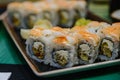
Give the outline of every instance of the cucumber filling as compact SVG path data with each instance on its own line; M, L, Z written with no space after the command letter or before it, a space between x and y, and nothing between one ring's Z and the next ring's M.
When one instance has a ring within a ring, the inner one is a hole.
M27 17L27 24L29 28L33 28L33 27L35 23L36 18L35 15L30 15L28 16Z
M60 13L60 23L63 24L67 23L69 18L68 14L70 14L66 11L60 11L59 15Z
M102 42L101 46L101 50L102 54L110 58L111 56L112 58L113 45L113 44L110 40L104 39Z
M12 18L13 25L16 27L20 25L21 21L20 23L20 15L17 13L13 13Z
M36 56L41 59L44 59L45 54L44 53L44 45L40 42L34 42L33 45L32 49L35 56Z
M49 21L51 21L51 17L52 17L50 12L44 12L43 17L43 19L45 19Z
M88 55L90 54L91 50L89 46L90 45L85 44L81 44L80 46L79 44L78 51L78 58L83 59L81 60L88 61L89 60L89 56Z
M59 65L64 66L68 63L68 51L60 50L61 51L56 51L54 55L54 59Z

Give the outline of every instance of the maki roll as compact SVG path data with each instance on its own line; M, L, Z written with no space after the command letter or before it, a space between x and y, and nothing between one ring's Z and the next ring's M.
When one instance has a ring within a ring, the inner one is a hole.
M43 62L45 59L44 60L45 56L45 47L46 47L43 42L42 43L39 39L29 38L28 38L26 42L26 49L27 53L31 58L36 60L40 62Z
M80 61L80 64L89 64L94 63L97 58L98 54L99 44L100 39L99 36L98 36L94 34L83 32L85 33L79 33L82 34L82 40L80 40L80 42L78 44L78 49L77 49L79 61Z
M51 22L52 24L52 25L56 26L58 22L56 13L53 11L49 11L45 10L47 11L43 11L42 19L45 19Z
M22 16L19 10L21 5L22 4L18 2L14 2L9 4L7 9L8 15L8 19L13 26L17 28L18 28L22 26Z
M67 26L67 28L72 27L73 23L73 12L72 8L68 7L70 8L67 7L70 6L70 5L69 1L62 1L64 0L60 1L57 2L60 8L57 13L59 17L59 24L57 24L66 28ZM72 6L73 5L71 5L71 6Z
M36 8L32 2L26 1L22 3L21 6L21 11L23 19L23 23L25 27L30 29L33 28L34 25L38 18L38 14L40 11L40 10Z
M99 55L99 59L103 61L112 60L116 59L118 57L119 53L117 52L119 52L120 44L119 45L120 39L120 31L119 33L120 28L119 25L114 25L114 23L111 27L105 28L101 31L101 34L99 34L101 37L102 38L99 51L100 52Z
M35 28L30 31L30 36L26 41L26 50L28 55L33 59L41 63L42 62L45 64L49 64L51 60L50 55L51 57L50 53L52 49L52 46L51 41L53 37L52 35L51 37L52 33L51 30L47 30L42 28Z
M71 43L70 45L70 41L67 39L71 39L69 38L71 37L67 38L69 36L58 36L54 38L53 41L54 46L53 47L53 52L52 50L51 55L52 59L50 65L58 68L64 68L71 67L77 64L78 64L78 62L76 50L75 46Z
M71 10L64 9L62 9L58 11L59 19L59 25L61 25L61 26L69 28L72 27L73 23L73 19L72 21L73 17L72 12Z
M79 0L81 1L71 1L72 3L75 2L74 7L73 5L74 15L74 21L76 21L81 18L85 18L86 16L87 11L86 6L86 2L83 0Z
M42 12L38 14L41 15L41 19L45 19L51 22L53 26L56 26L58 23L58 17L56 11L57 9L58 11L58 9L57 5L53 2L50 2L50 3L46 1L45 3L43 0L42 4L40 1L39 6L43 9L40 11ZM41 5L42 6L40 6L40 5Z
M33 27L34 25L37 20L37 15L33 13L32 15L32 13L27 15L24 17L24 23L28 29L34 28Z
M76 34L77 38L78 36L77 52L77 55L79 60L79 64L89 64L94 63L97 58L98 54L99 45L100 41L100 37L98 35L91 33L86 30L86 28L76 27L74 27L73 31L74 29L77 33ZM77 31L76 30L77 28Z

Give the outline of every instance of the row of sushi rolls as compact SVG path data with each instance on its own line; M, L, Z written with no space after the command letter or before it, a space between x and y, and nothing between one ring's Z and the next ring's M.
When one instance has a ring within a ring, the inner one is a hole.
M83 64L91 64L96 62L97 61L108 61L120 58L120 52L119 54L120 48L120 23L118 22L110 24L105 22L101 22L89 20L84 18L86 14L82 14L86 12L85 10L86 2L83 0L77 1L73 0L69 1L63 0L57 0L59 1L53 0L55 1L51 1L27 2L23 2L21 3L15 2L8 5L8 11L9 19L14 26L16 28L20 28L20 33L22 38L26 40L26 49L27 55L31 58L37 61L46 65L49 65L58 68L65 68ZM66 24L67 27L62 27L58 24Z

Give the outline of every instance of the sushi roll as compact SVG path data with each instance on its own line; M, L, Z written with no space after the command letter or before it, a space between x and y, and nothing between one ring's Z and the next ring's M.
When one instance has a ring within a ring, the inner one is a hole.
M43 42L42 42L38 39L28 38L26 42L26 49L27 53L31 58L36 60L40 62L43 62L45 57L45 47L46 47Z
M37 14L32 13L34 14L29 14L25 16L23 20L24 20L24 25L29 29L33 28L33 27L38 19L37 16Z
M68 28L72 27L73 23L73 10L70 8L67 7L70 6L68 2L70 1L66 2L68 1L59 1L57 2L60 8L57 13L59 17L59 24L57 25L62 26L66 28L67 27Z
M10 22L14 27L18 28L22 26L22 15L21 15L19 10L21 5L21 3L17 2L12 2L14 3L10 3L7 8L8 15L8 19Z
M33 6L32 2L26 1L22 3L16 2L14 2L8 5L8 16L10 20L13 25L14 26L18 28L18 29L21 28L32 28L33 27L33 23L34 23L37 17L37 15L39 11Z
M73 38L66 36L56 36L53 40L53 45L54 43L53 47L53 51L51 53L51 58L52 56L51 60L52 58L50 65L58 68L64 68L71 67L77 64L78 64L77 54L76 51L76 47L71 43L74 43L69 40Z
M54 36L51 36L54 34L50 31L52 30L49 30L41 28L35 28L30 31L30 35L28 39L26 41L26 49L27 53L30 57L31 58L34 60L35 60L41 63L42 61L43 63L48 65L49 64L51 60L50 53L52 50L52 46L51 41Z
M120 31L119 33L120 28L119 25L117 25L113 24L111 27L105 28L101 31L101 34L99 34L101 37L102 38L99 51L100 52L99 55L99 59L103 61L112 60L116 59L118 57L119 53L117 52L119 52L120 44L119 45L120 39Z
M22 8L20 10L22 14L23 19L23 23L25 27L31 29L34 25L35 23L38 19L38 14L40 11L40 9L37 9L32 2L26 1L22 3L20 8Z
M117 26L118 30L120 29L120 22L115 22L117 23L113 23L112 26ZM119 42L119 56L120 54L120 40ZM120 32L119 35L120 37Z
M75 1L75 3L73 7L74 13L74 19L75 21L81 18L85 18L87 13L87 11L86 6L87 8L85 0L81 0L79 1Z
M99 36L95 35L96 34L85 33L81 33L83 38L84 39L79 41L81 42L79 42L77 52L78 50L78 57L80 61L80 64L89 64L94 63L97 58L98 54L99 44L100 39Z
M84 28L78 27L74 27L73 31L74 29L76 31L76 35L78 38L77 51L77 55L79 60L79 64L89 64L94 63L97 58L98 54L99 45L100 41L100 37L97 35L89 32Z
M57 5L56 5L52 2L50 2L50 3L46 1L45 3L43 0L42 4L40 1L39 6L40 8L41 6L42 10L38 15L42 16L41 17L41 19L45 19L51 22L53 26L56 26L58 23L58 17L56 11L58 9Z
M52 23L52 25L56 26L57 25L57 16L56 16L56 13L54 11L47 11L47 10L46 11L43 11L42 19L45 19L49 21ZM56 17L55 16L56 16ZM55 19L56 18L56 19Z

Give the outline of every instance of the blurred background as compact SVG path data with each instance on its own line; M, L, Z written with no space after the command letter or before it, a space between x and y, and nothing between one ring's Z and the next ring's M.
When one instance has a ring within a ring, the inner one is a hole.
M90 11L99 16L105 19L106 20L113 22L120 21L120 19L116 19L115 17L112 16L111 18L111 14L116 10L120 9L120 5L118 4L120 4L120 0L85 0L89 3L87 3L87 7ZM39 0L0 0L0 14L1 14L6 10L7 4L11 3L9 2L20 1L18 2L27 1L41 1ZM51 1L53 0L49 0L47 1Z

